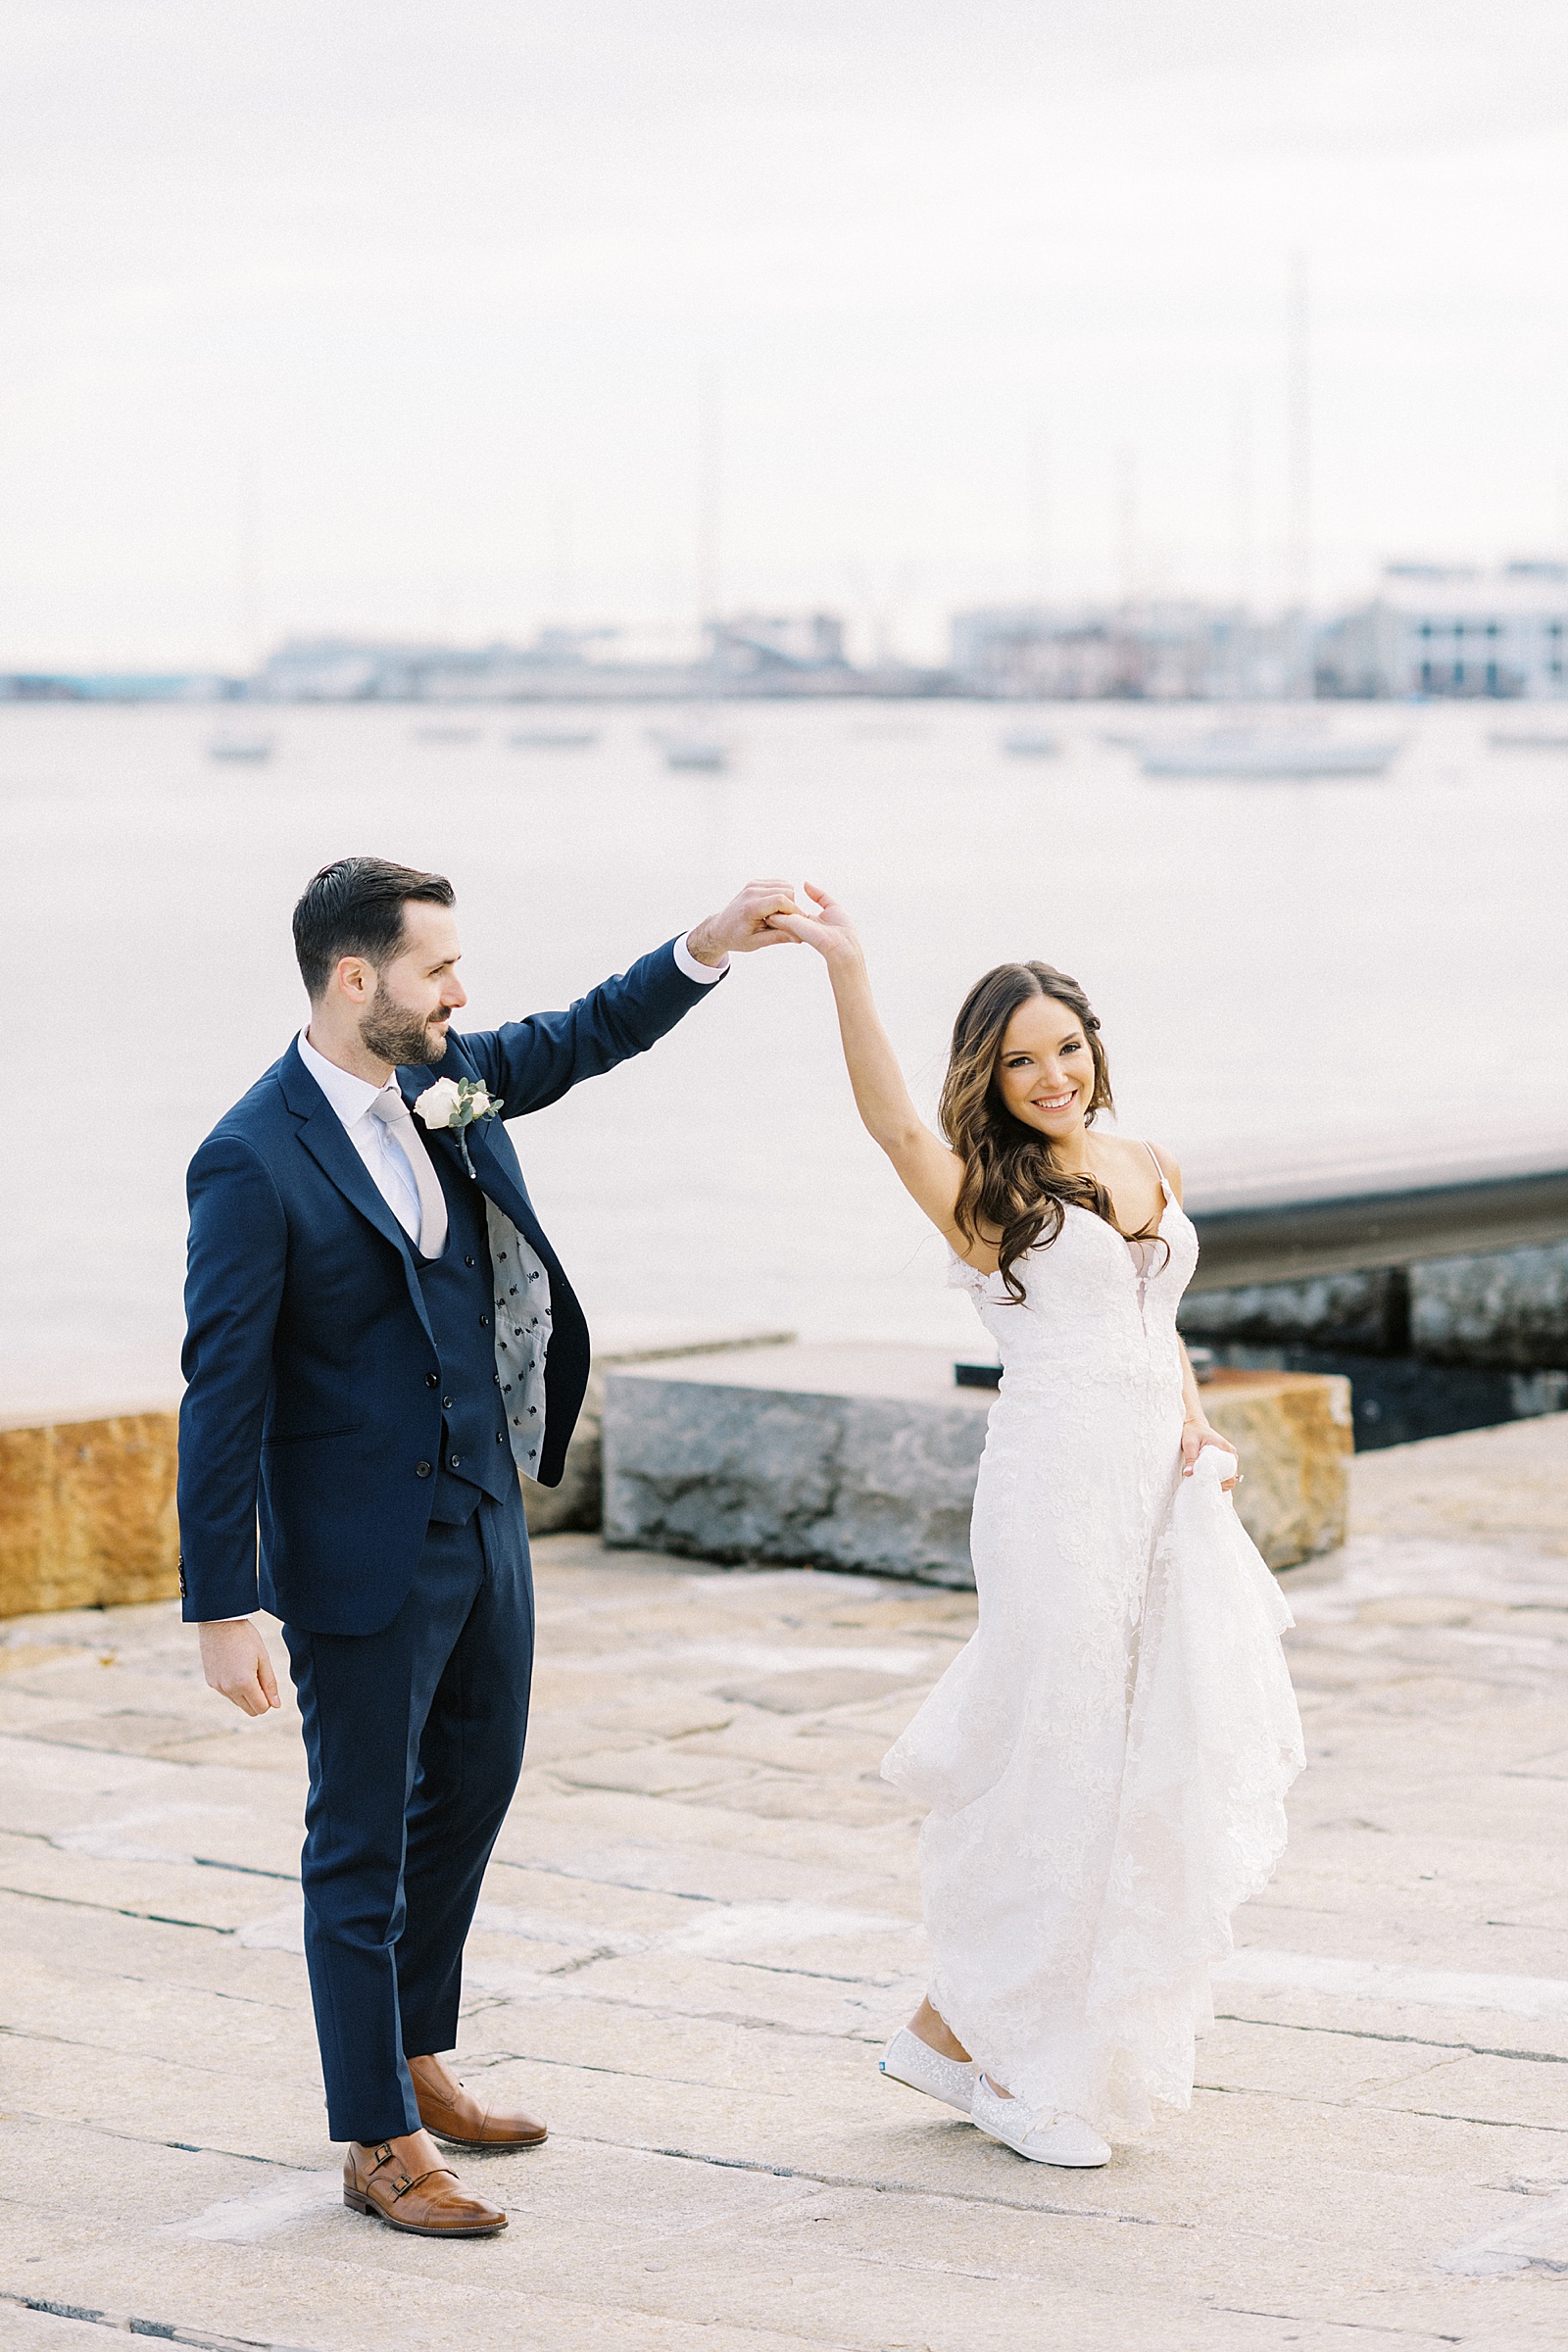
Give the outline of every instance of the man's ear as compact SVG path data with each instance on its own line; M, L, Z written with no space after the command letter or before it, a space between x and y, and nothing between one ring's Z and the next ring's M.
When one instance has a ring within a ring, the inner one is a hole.
M375 989L375 976L373 968L364 957L348 956L339 959L334 976L335 987L355 1004L364 1004L373 997Z

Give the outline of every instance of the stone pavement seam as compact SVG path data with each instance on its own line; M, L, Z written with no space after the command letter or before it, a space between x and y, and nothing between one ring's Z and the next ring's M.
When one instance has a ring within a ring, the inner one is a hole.
M1462 2042L1437 2040L1421 2035L1311 2024L1282 2019L1263 2019L1215 2010L1216 2023L1235 2023L1245 2026L1262 2026L1271 2031L1288 2031L1348 2039L1398 2044L1538 2064L1568 2063L1568 2057L1561 2053L1547 2053Z
M1348 2101L1333 2101L1320 2096L1272 2085L1267 2095L1282 2102L1318 2107L1334 2106L1353 2112L1412 2117L1435 2122L1464 2124L1484 2129L1508 2132L1525 2131L1557 2134L1568 2133L1568 2124L1544 2124L1533 2121L1523 2125L1513 2119L1472 2115L1456 2110L1426 2110L1363 2096ZM1220 2097L1250 2098L1256 2095L1250 2087L1197 2082L1194 2091Z
M237 1931L228 1927L142 1910L122 1904L95 1902L83 1897L61 1895L0 1884L0 1894L12 1895L18 1899L114 1915L182 1929L189 1929L223 1937L232 1937Z
M190 1866L277 1881L294 1885L301 1885L300 1873L273 1870L216 1857L192 1853L179 1856L181 1863ZM71 1852L80 1850L61 1843L56 1834L8 1828L3 1833L6 1838L44 1845L55 1851ZM101 1858L88 1851L87 1859ZM35 1742L39 1744L60 1744L47 1742Z
M886 2033L834 2032L821 2026L797 2026L787 2021L739 2013L724 2009L690 2008L678 2012L683 2020L725 2026L743 2031L771 2033L794 2038L855 2042L867 2046L879 2046L887 2040ZM589 1988L586 1997L602 2008L627 2010L639 2015L667 2015L664 2004L657 1998L638 1999L626 1994L613 1994ZM515 1993L482 1994L465 2004L464 2016L491 2015L516 2003ZM560 1983L552 1971L548 1978L541 1977L541 1998ZM776 1971L786 1975L808 1972ZM866 1982L853 1979L832 1981Z
M1428 2342L1462 2343L1465 2339L1461 2335L1426 2329L1414 2329L1375 2323L1338 2320L1319 2316L1215 2304L1209 2308L1228 2315L1267 2319L1287 2324L1296 2324L1367 2334L1381 2334Z
M0 2039L9 2039L24 2044L48 2044L100 2057L105 2056L105 2043L76 2036L0 2022ZM153 2050L142 2053L145 2063L176 2068L183 2072L210 2074L221 2080L231 2080L230 2070L225 2066L207 2064L182 2052L175 2054Z
M760 2160L716 2155L700 2150L601 2134L556 2132L552 2136L564 2142L608 2146L726 2170L807 2181L821 2186L923 2199L936 2204L973 2205L1033 2215L1050 2215L1078 2220L1098 2220L1144 2228L1193 2230L1197 2224L1090 2206L1061 2204L1036 2199L1027 2200L875 2177L838 2174Z
M311 2169L288 2160L210 2142L189 2142L147 2133L136 2133L79 2117L67 2118L15 2108L5 2109L5 2120L36 2125L47 2130L65 2123L70 2130L138 2146L169 2149L180 2153L216 2156L232 2161L297 2174Z
M202 2352L303 2352L303 2348L286 2346L270 2339L213 2335L149 2319L75 2306L0 2288L0 2302L42 2315L100 2327L112 2331L154 2338Z

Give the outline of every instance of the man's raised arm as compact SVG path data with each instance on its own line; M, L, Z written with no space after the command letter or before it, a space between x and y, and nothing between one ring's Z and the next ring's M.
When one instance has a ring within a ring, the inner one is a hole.
M558 1102L572 1086L653 1047L722 978L730 956L786 942L786 935L769 927L769 916L794 906L792 884L767 879L748 884L725 908L695 925L687 934L640 958L626 973L605 981L564 1011L535 1014L492 1032L465 1035L461 1041L481 1071L489 1091L502 1097L508 1119Z

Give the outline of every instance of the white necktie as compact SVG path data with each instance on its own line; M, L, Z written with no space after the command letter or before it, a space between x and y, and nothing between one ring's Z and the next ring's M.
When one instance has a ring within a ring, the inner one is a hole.
M382 1090L369 1106L370 1112L385 1128L389 1138L396 1138L417 1190L420 1211L417 1246L425 1259L440 1258L446 1245L448 1222L445 1200L431 1159L415 1129L412 1113L396 1088Z

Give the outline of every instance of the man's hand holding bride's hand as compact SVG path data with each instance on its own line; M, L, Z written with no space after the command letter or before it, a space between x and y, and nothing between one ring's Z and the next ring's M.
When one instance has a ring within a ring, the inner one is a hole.
M721 963L726 956L794 942L783 930L772 927L771 916L794 905L794 885L788 881L764 880L749 883L726 907L693 927L687 936L687 950L696 960L712 967Z
M1188 1420L1183 1425L1181 1445L1183 1476L1191 1476L1200 1451L1206 1445L1220 1447L1232 1457L1233 1462L1238 1461L1237 1448L1201 1417ZM1236 1486L1239 1470L1222 1482L1222 1491L1229 1492Z
M804 885L807 896L815 904L816 913L800 909L792 894L788 906L769 917L770 927L792 941L812 946L830 962L842 955L858 955L858 942L847 910L811 882Z

